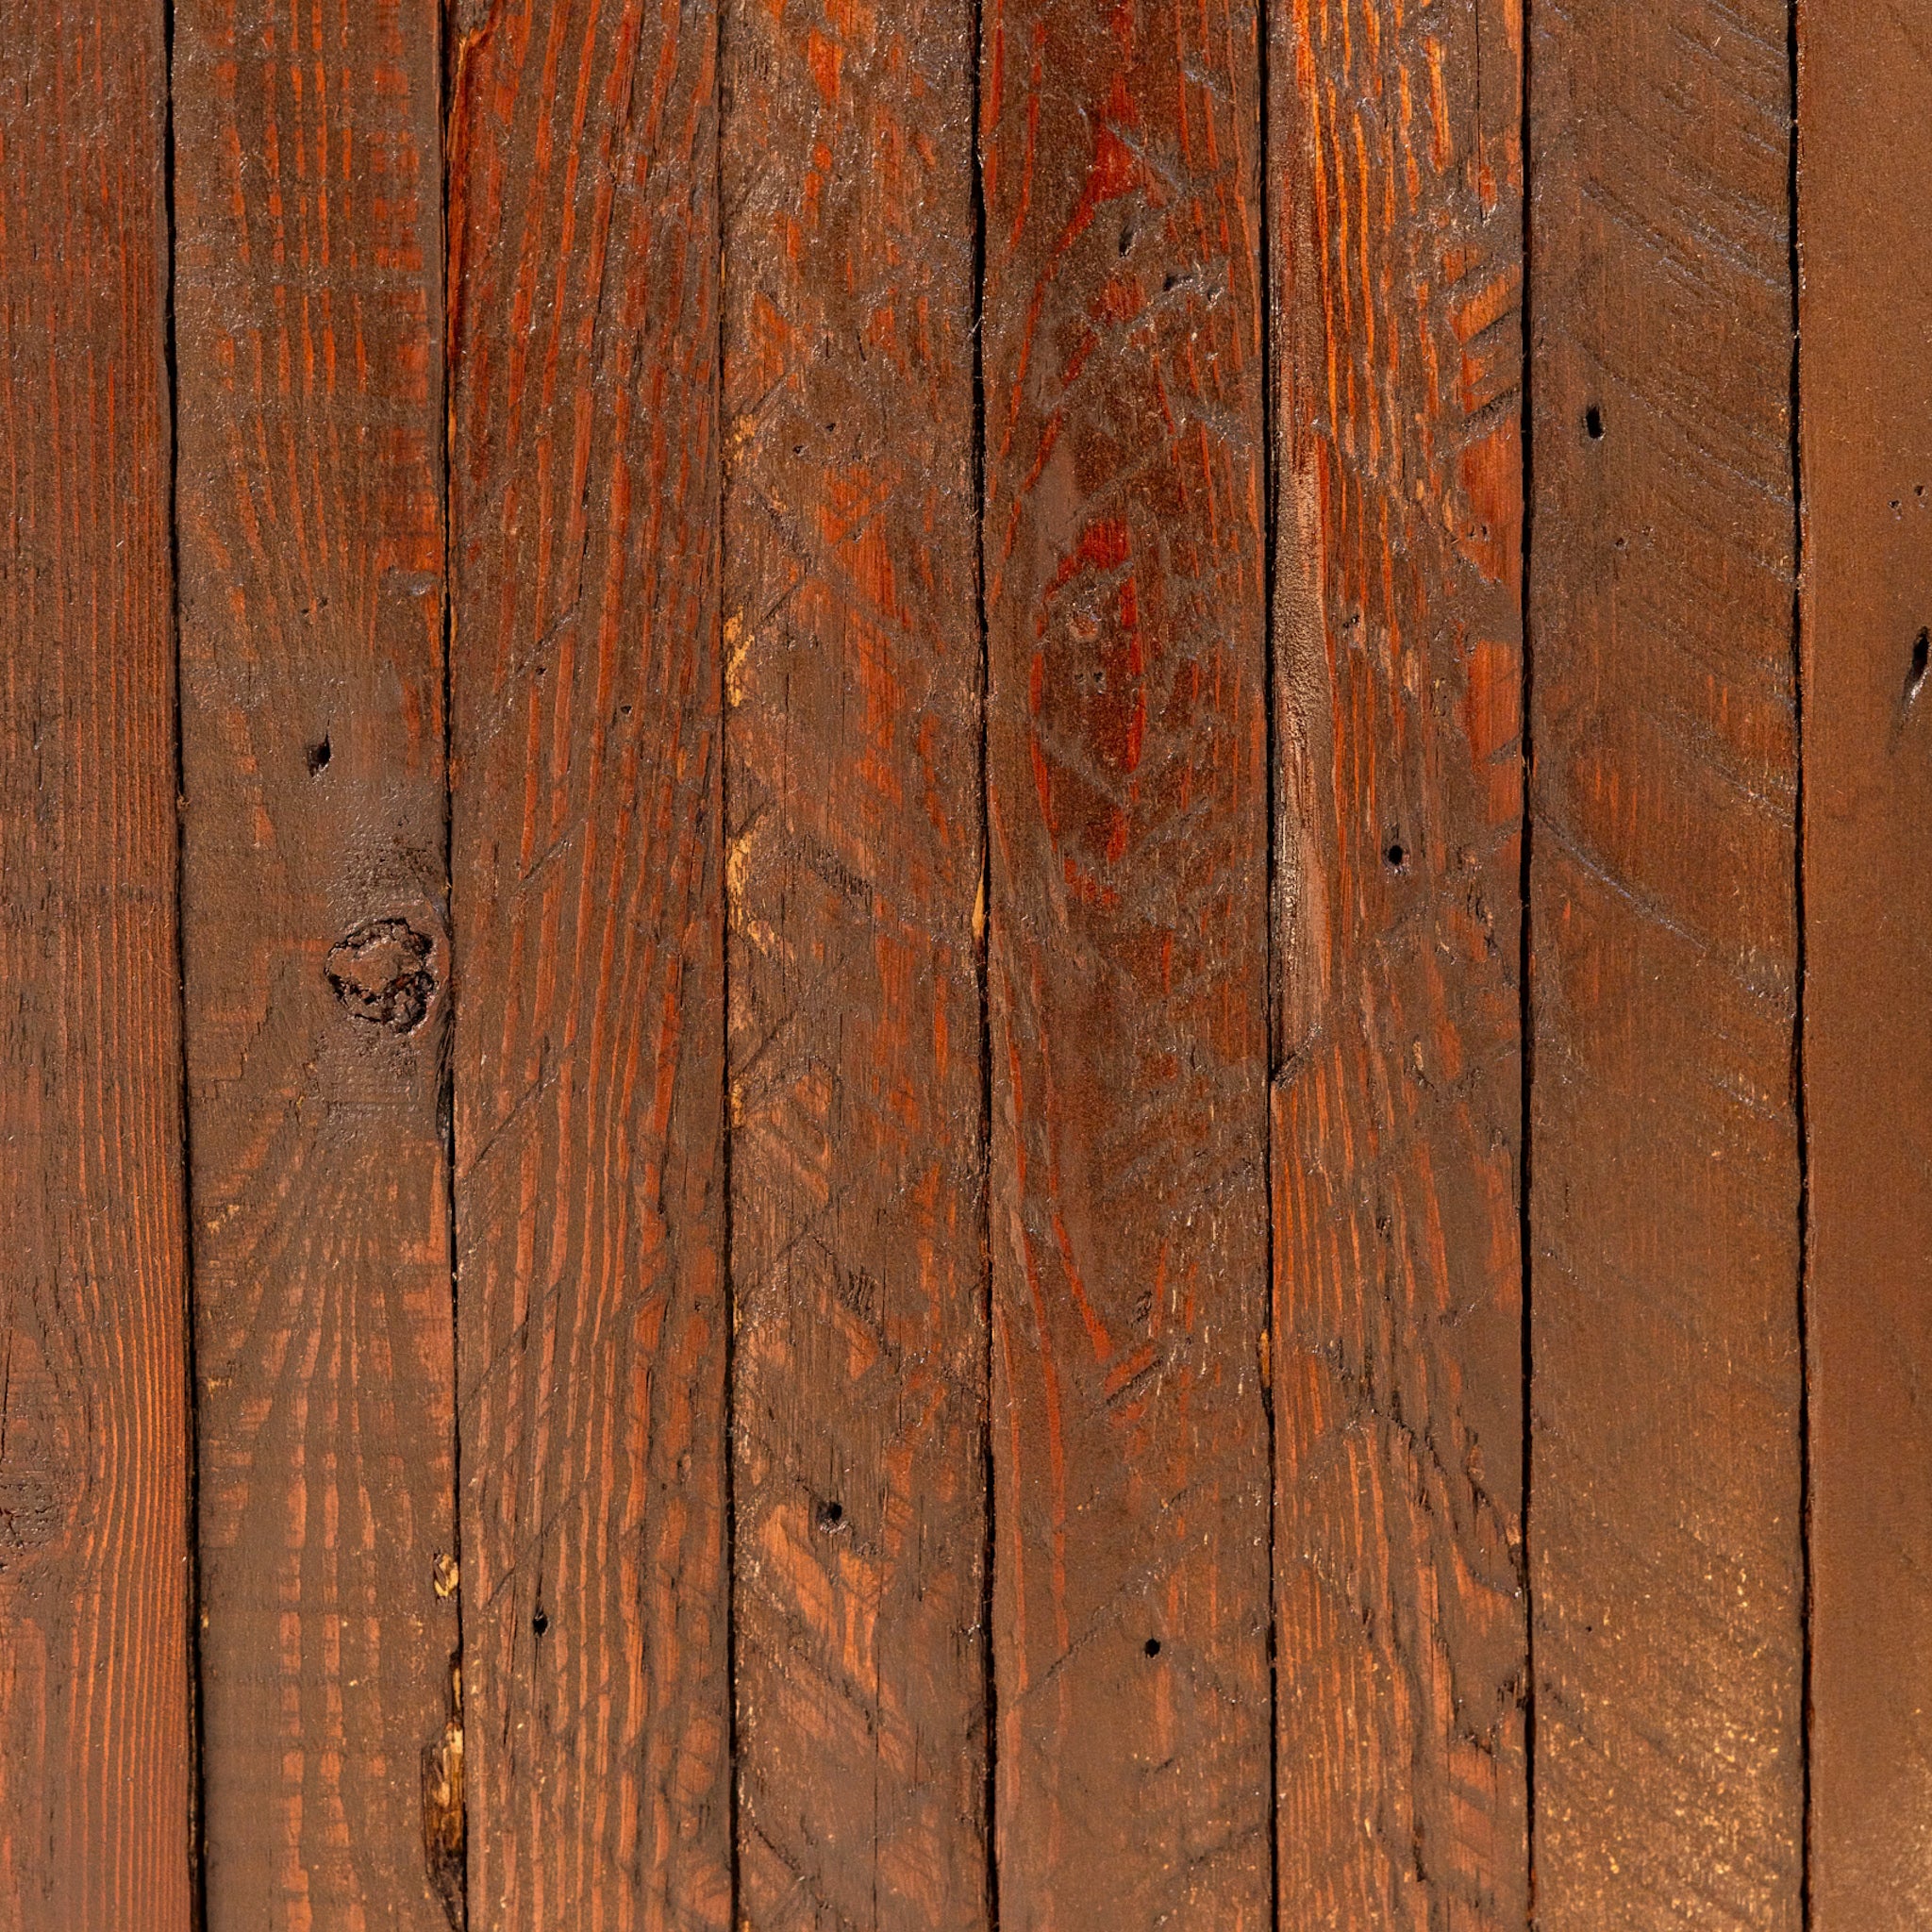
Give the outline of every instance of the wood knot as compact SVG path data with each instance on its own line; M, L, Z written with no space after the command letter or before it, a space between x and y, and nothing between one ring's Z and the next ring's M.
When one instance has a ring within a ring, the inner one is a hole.
M433 947L430 940L401 917L383 917L361 922L341 938L329 952L325 967L327 979L338 1000L352 1016L397 1034L408 1033L423 1021L435 990L435 979L429 964Z

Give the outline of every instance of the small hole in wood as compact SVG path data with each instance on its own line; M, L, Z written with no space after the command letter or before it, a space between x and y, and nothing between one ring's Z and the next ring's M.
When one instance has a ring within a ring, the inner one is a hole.
M332 747L329 738L325 736L321 741L310 747L307 755L307 765L310 775L317 775L328 767L332 755Z
M1384 857L1391 869L1402 870L1406 865L1407 856L1404 845L1398 841L1393 841L1388 847Z
M844 1516L842 1505L835 1500L820 1505L818 1511L818 1522L820 1528L828 1532L837 1532L842 1524Z
M531 1621L531 1627L534 1634L540 1638L546 1633L549 1624L547 1614L540 1604L535 1609Z
M1585 431L1591 440L1602 440L1605 434L1605 425L1603 413L1599 406L1593 404L1588 407L1585 415Z
M1157 1638L1148 1638L1143 1647L1145 1655L1150 1658L1158 1657L1160 1653L1162 1648L1161 1641Z

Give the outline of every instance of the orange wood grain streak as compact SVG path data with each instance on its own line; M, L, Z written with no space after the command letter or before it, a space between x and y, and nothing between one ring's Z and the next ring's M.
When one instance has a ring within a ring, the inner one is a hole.
M165 9L140 3L62 8L0 5L0 1243L7 1260L0 1285L0 1924L55 1932L120 1925L186 1932L193 1923L187 1294L181 1131L167 299Z
M1258 18L1243 5L1080 8L1050 0L992 0L984 12L981 148L988 221L984 310L992 1152L993 1390L998 1860L1001 1924L1027 1932L1164 1924L1258 1928L1270 1918L1269 1472L1261 1352L1267 1318L1266 778Z
M441 1100L450 1000L444 759L440 9L423 0L308 0L294 8L192 0L176 9L174 52L186 993L196 1308L206 1873L209 1927L447 1932L462 1910L453 1678L458 1605L446 1585L456 1548L449 1184Z
M1276 587L1278 1074L1274 1093L1279 1923L1371 1928L1522 1925L1527 1907L1525 1608L1523 1590L1519 987L1522 773L1522 17L1509 0L1451 9L1283 0L1274 16L1279 527Z
M741 1924L751 1927L977 1928L989 1924L985 1644L985 1129L982 1122L980 648L975 569L972 8L952 0L885 8L851 0L728 0L724 20L724 538L738 1715Z
M459 1338L470 1924L475 1932L543 1932L564 1924L621 1932L707 1932L729 1924L732 1894L725 1541L722 933L715 10L629 0L569 0L550 8L461 7L455 17L449 124L454 920L463 985L453 1054Z
M1671 0L1647 11L1642 33L1612 0L1530 10L1534 491L1530 567L1533 1427L1529 1524L1536 1667L1536 1916L1546 1932L1699 1925L1790 1932L1801 1924L1804 1789L1799 1301L1800 1162L1793 1077L1798 971L1789 9L1785 0Z

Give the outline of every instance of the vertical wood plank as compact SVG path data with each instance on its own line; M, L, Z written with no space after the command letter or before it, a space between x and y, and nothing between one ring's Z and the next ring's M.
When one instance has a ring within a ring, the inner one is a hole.
M1811 1625L1811 1922L1817 1932L1905 1932L1931 1917L1932 1652L1925 1609L1932 1557L1932 1426L1923 1395L1932 1366L1932 888L1922 857L1932 816L1932 696L1926 689L1932 611L1932 394L1925 378L1931 304L1923 214L1932 185L1932 46L1917 15L1865 0L1800 8L1801 413L1804 460L1805 1077L1807 1137Z
M985 362L992 1159L994 1557L1000 1921L1009 1931L1176 1924L1258 1928L1270 1915L1269 1464L1261 1357L1267 1314L1266 779L1258 20L1248 5L1094 9L1054 0L991 0L984 20Z
M980 703L974 391L974 14L964 0L927 0L892 10L729 0L724 16L725 559L736 1597L741 1923L757 1927L974 1928L988 1924L983 1599L986 1535Z
M1534 491L1530 575L1533 1438L1529 1510L1535 1661L1536 1913L1545 1932L1674 1925L1793 1927L1800 1922L1802 1578L1800 1573L1799 1150L1792 1078L1796 972L1789 60L1785 0L1671 0L1639 17L1612 0L1532 8L1529 290L1534 337Z
M1278 2L1273 68L1281 487L1276 589L1278 1020L1274 1108L1276 1532L1280 1922L1284 1927L1522 1927L1527 1908L1520 1215L1520 1049L1522 381L1521 12L1512 0L1450 8Z
M455 1650L452 1314L442 1081L448 1003L444 760L438 10L421 0L310 0L292 9L248 0L185 0L175 13L175 75L187 998L199 1393L207 1888L210 1928L440 1928L461 1920L460 1740L451 1705Z
M456 912L463 978L455 1067L472 1927L724 1928L731 1907L725 1479L720 679L718 650L716 24L712 7L567 0L547 8L461 6L453 18L450 183Z
M54 1932L119 1924L187 1932L192 1921L187 1321L181 1148L172 562L170 558L164 12L145 3L58 9L11 0L0 8L0 1237L8 1260L0 1299L0 1924Z

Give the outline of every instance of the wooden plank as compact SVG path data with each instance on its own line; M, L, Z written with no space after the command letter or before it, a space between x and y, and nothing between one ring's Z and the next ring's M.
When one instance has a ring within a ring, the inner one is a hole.
M207 1889L209 1927L445 1927L461 1916L460 1736L451 1706L457 1635L450 1218L442 1102L449 962L444 766L438 9L418 0L288 11L253 0L187 0L176 11L175 83L187 993L199 1390Z
M1932 886L1921 858L1932 814L1926 557L1932 539L1932 402L1924 374L1932 305L1922 210L1932 185L1932 127L1924 108L1932 55L1922 16L1868 0L1800 8L1799 176L1804 552L1805 1085L1808 1185L1807 1329L1810 1378L1810 1924L1820 1932L1906 1932L1932 1915L1924 1846L1932 1830L1932 1650L1926 1637L1925 1581L1932 1573L1932 1425L1923 1397L1932 1360L1932 1207L1924 1188L1932 1158Z
M1529 584L1532 1025L1531 1180L1532 1441L1528 1521L1535 1627L1535 1873L1539 1927L1796 1926L1800 1920L1802 1575L1800 1559L1799 1151L1792 1077L1797 973L1789 132L1791 107L1785 0L1666 0L1634 27L1619 0L1532 9L1529 181L1534 475Z
M0 1143L7 1150L0 1225L8 1266L0 1294L0 1924L53 1932L118 1924L186 1932L192 1922L187 1319L181 1143L166 258L164 9L140 1L59 10L9 0L0 10Z
M1298 0L1278 6L1272 67L1280 459L1276 593L1278 1012L1274 1158L1280 1923L1287 1927L1522 1927L1527 1915L1520 1160L1522 353L1521 14L1511 0L1418 9Z
M568 0L547 9L459 8L452 58L450 181L456 903L463 996L455 1058L472 1926L725 1927L731 1904L724 1390L723 906L718 584L716 81L714 10Z
M1269 1469L1262 1352L1267 1312L1266 775L1258 46L1257 13L1246 6L1099 11L1054 0L995 0L984 24L985 362L992 1159L994 1562L1000 1923L1008 1932L1172 1924L1258 1928L1271 1913Z
M974 388L974 14L966 0L934 0L889 10L730 0L724 22L725 542L736 1639L742 1919L757 1927L972 1928L989 1924L985 1704L985 1168L979 899L983 861Z

